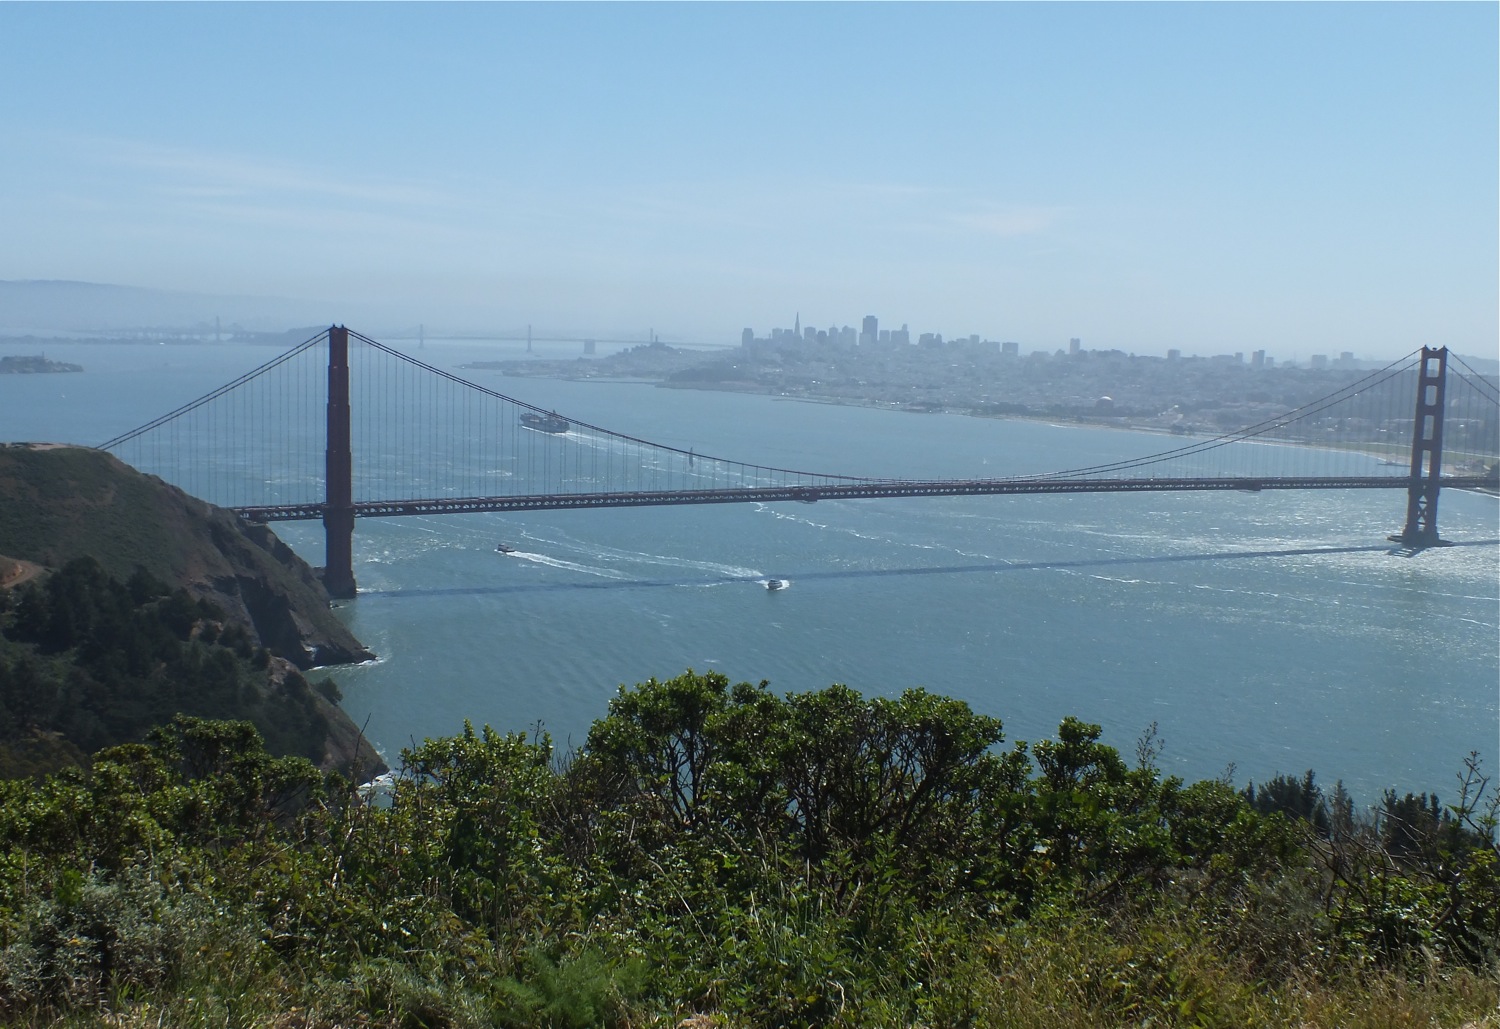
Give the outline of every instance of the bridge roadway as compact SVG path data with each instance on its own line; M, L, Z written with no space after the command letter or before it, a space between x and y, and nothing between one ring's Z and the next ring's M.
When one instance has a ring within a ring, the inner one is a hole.
M352 506L355 517L383 517L461 513L795 501L809 503L820 500L1018 494L1052 494L1122 492L1221 491L1259 492L1264 490L1409 489L1415 482L1407 476L1354 477L1239 477L1217 478L897 480L882 480L824 485L797 485L691 490L617 492L398 500L394 501L355 501ZM323 519L326 508L322 503L231 508L248 521L264 522ZM1480 476L1442 476L1440 487L1495 492L1496 479Z

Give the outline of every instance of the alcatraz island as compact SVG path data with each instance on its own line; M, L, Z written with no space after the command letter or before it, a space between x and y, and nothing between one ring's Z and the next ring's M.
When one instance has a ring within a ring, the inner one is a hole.
M0 374L24 374L81 372L85 369L80 365L66 362L54 361L38 354L28 356L8 356L0 357Z

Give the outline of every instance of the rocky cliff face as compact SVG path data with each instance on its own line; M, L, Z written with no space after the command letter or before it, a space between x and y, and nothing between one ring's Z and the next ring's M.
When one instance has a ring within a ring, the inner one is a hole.
M329 598L313 570L265 526L245 523L231 512L211 506L154 477L141 474L105 452L85 448L30 444L0 444L0 555L55 569L73 558L91 556L114 577L125 581L139 565L162 581L179 585L223 610L229 619L246 627L261 646L298 669L358 662L374 658L331 611ZM364 753L358 732L341 709L322 700L331 724L329 766L384 767L373 753Z
M228 520L216 516L208 526L216 550L227 559L233 570L232 575L205 568L188 588L230 611L242 612L268 650L303 669L318 666L358 663L374 657L330 611L330 600L316 573L266 526L247 523L231 515Z

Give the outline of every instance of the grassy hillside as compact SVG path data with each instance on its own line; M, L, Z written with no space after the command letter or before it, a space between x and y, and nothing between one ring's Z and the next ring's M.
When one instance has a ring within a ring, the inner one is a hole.
M252 721L274 753L295 755L350 775L375 774L385 768L367 745L362 745L335 704L338 688L327 682L315 688L293 666L255 645L246 629L209 604L138 569L125 583L110 577L92 558L77 558L52 573L0 592L0 779L32 776L88 763L87 755L102 748L143 740L152 729L180 715Z
M160 671L125 676L82 667L72 645L41 654L16 650L36 643L12 632L9 643L0 638L0 660L29 669L61 708L45 718L13 716L3 732L7 752L0 774L21 774L78 762L97 746L139 738L150 726L183 711L208 717L253 719L280 753L301 754L328 768L384 767L333 699L308 690L296 668L353 662L372 657L329 609L329 599L315 573L266 527L252 525L125 465L109 454L89 448L0 444L0 613L24 600L36 576L84 560L121 585L141 576L184 590L186 596L207 605L199 617L218 626L212 636L232 642L233 660L242 664L252 652L269 657L254 670L226 671L221 653L196 673L206 683L241 683L217 694L184 679L163 684ZM88 607L87 598L74 595L70 600ZM80 638L80 645L97 647L99 642Z
M122 582L140 567L159 580L183 586L246 624L265 647L301 667L366 660L371 656L329 609L328 597L313 572L264 526L252 526L153 477L138 473L107 453L87 448L0 444L0 554L55 568L76 557L90 557Z

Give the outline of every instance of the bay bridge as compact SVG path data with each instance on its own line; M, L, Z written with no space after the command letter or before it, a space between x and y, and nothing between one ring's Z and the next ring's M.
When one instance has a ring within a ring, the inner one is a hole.
M134 466L253 522L320 520L326 532L324 582L333 597L354 596L354 525L359 518L463 513L831 500L1032 494L1384 489L1406 494L1405 517L1389 540L1410 551L1440 545L1437 504L1443 487L1496 491L1500 454L1500 388L1443 348L1424 348L1297 408L1220 435L1180 437L1156 454L1048 472L993 478L888 478L798 470L709 455L595 425L573 413L549 411L439 368L342 326L333 326L220 388L100 445Z

